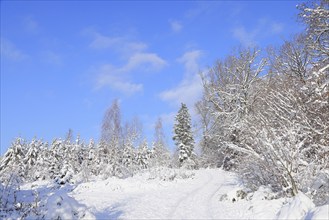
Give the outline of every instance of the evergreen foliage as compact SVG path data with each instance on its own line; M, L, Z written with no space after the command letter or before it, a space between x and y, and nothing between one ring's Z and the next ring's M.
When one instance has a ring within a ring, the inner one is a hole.
M189 165L187 166L190 166L194 153L194 141L192 133L191 123L191 119L187 106L183 103L182 103L177 115L175 119L174 130L174 134L173 139L175 143L178 148L179 154L178 153L179 158L180 166L182 166L188 163Z

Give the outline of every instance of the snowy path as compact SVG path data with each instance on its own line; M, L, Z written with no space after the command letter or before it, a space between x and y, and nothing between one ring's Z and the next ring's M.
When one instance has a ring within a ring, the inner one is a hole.
M214 195L221 187L223 181L215 181L219 179L214 177L214 175L219 175L216 173L205 172L201 174L201 178L202 182L198 184L196 184L194 189L186 194L185 196L181 197L175 205L173 209L168 217L170 219L183 219L181 218L187 219L191 218L192 219L212 219L213 217L211 207L210 205Z
M228 203L229 207L225 206L219 202L219 194L224 194L228 191L237 187L234 176L227 172L212 169L198 170L193 178L185 179L180 179L172 181L148 180L143 176L124 180L116 179L112 179L90 183L81 184L78 188L73 191L72 196L81 203L86 205L98 218L111 218L138 219L142 218L175 219L206 219L221 218L225 215L225 218L241 218L241 213L235 210L240 208L238 204L234 204ZM225 214L223 210L231 210L231 214Z
M238 201L233 203L231 197L224 201L220 201L220 197L225 194L233 195L239 188L239 183L234 174L217 169L204 169L196 171L194 178L180 179L176 179L173 181L164 181L157 179L149 179L146 174L122 180L113 178L107 180L94 182L85 183L78 186L70 195L80 203L88 207L89 211L95 215L97 219L256 219L273 218L280 207L278 203L275 207L273 202L264 202L261 198L259 204L244 200Z
M46 214L49 219L54 216L60 215L62 219L71 219L78 214L85 220L96 219L278 219L329 219L329 205L316 207L308 197L302 193L294 198L284 198L268 200L269 194L268 188L261 187L256 192L248 195L248 199L239 200L236 196L237 190L241 189L240 183L234 174L218 169L202 169L194 171L186 171L170 169L161 169L147 172L125 179L110 178L106 180L98 180L80 184L74 189L69 185L54 191L53 185L46 182L33 183L38 189L39 194L47 210ZM25 185L22 189L22 197L32 200L31 193L32 183Z

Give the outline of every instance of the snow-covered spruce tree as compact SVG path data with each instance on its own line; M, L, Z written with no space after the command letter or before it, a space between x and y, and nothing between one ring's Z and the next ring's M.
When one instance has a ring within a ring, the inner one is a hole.
M24 159L24 162L28 167L29 168L33 167L36 163L37 158L40 151L40 147L42 144L42 143L34 138L28 146L27 152Z
M180 167L194 168L196 167L196 163L195 159L196 159L194 151L194 139L192 133L191 123L191 119L187 106L183 103L182 103L177 115L175 118L174 130L174 134L173 139L178 149L178 154Z
M141 138L142 136L142 125L138 117L134 117L132 121L128 122L126 122L124 128L123 132L124 142L122 153L121 155L120 153L120 162L122 167L121 170L122 170L121 177L124 177L134 175L140 168L137 164L137 151L134 146L138 146Z
M88 181L88 180L92 173L90 168L88 165L90 161L88 160L89 152L88 145L86 146L84 142L80 139L80 135L78 135L76 139L75 144L73 144L72 157L71 155L70 163L72 167L74 172L74 176L78 177L74 179L78 181Z
M134 148L132 144L128 142L129 143L126 143L123 150L122 158L123 172L123 176L121 177L131 176L135 173L137 168L136 163L137 165L136 157L136 153Z
M16 138L14 142L11 145L9 149L8 149L0 163L0 176L4 176L4 173L16 173L14 174L20 177L23 178L25 177L24 163L23 162L26 152L26 144L24 140L20 138Z
M55 179L55 182L61 185L63 185L67 183L70 183L72 178L74 174L74 172L70 164L66 161L64 161L64 163L62 165L59 173Z
M64 141L60 139L56 139L52 142L51 147L49 150L48 156L49 160L45 162L49 165L49 174L50 178L55 180L58 184L62 185L66 183L71 182L72 177L80 172L83 159L87 157L85 152L84 145L79 136L73 144L72 139L72 132L70 129L67 136Z
M68 151L67 160L71 166L74 172L74 174L79 173L81 170L81 164L82 164L84 159L88 156L86 156L86 151L84 142L80 139L80 135L78 135L75 141L75 143L70 144L68 148Z
M46 142L42 142L41 146L39 147L39 151L35 166L35 170L34 177L36 179L42 179L40 180L50 179L50 172L51 162L53 158L50 156L52 155L49 148L48 147L48 143Z
M58 181L61 177L62 176L62 172L61 171L64 163L66 163L65 157L66 147L67 146L63 140L55 138L57 139L54 139L51 145L50 151L51 153L50 157L51 157L50 169L49 170L50 178L59 183Z
M60 139L54 139L50 147L49 152L49 157L50 159L49 176L52 180L53 179L57 178L60 174L60 170L64 160L64 153L65 149L64 148L63 141Z
M96 162L93 164L96 175L101 175L103 179L107 179L109 177L113 176L122 177L122 155L123 151L122 147L117 147L113 146L109 147L108 144L103 141L102 141L97 144L95 157L94 161Z
M26 154L23 161L24 161L25 173L26 177L30 180L35 180L39 178L38 176L37 169L37 161L40 157L38 156L41 150L42 143L40 140L36 140L35 137L28 145L27 153Z
M17 207L15 207L17 204L22 205L21 201L17 201L17 193L20 189L20 184L24 181L25 177L25 173L23 160L25 156L26 150L26 144L24 140L18 137L11 145L0 162L0 216L6 218L6 215L10 216L14 212Z
M94 140L92 138L89 142L87 149L86 156L85 162L86 160L87 162L87 166L90 171L90 174L97 176L99 171L98 166L98 162L97 151Z
M110 160L112 156L109 151L110 151L109 147L107 145L104 141L100 141L95 149L95 155L93 159L93 161L94 171L96 176L100 175L107 176L103 178L106 178L112 175L112 172L108 171L108 166L110 162ZM112 151L117 150L115 149L111 149Z
M150 165L150 161L152 157L152 154L148 147L148 144L146 139L145 138L143 142L142 142L137 150L136 158L136 162L138 169L145 169L149 167Z

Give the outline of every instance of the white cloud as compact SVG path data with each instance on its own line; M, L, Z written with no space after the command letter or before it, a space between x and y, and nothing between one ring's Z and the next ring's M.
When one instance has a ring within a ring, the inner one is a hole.
M112 89L123 93L127 95L132 95L139 92L143 90L143 85L141 84L132 83L127 81L124 81L124 79L118 78L113 77L111 74L108 74L104 75L100 75L98 78L99 83L101 83L104 85L109 85Z
M183 64L184 64L185 70L185 74L189 75L193 75L199 71L199 66L198 61L202 55L202 52L199 50L195 50L191 51L184 53L182 57L178 58L177 61Z
M147 49L147 45L145 43L139 42L123 42L123 45L121 45L124 50L134 52L138 52L143 51Z
M199 74L200 68L198 62L202 54L202 52L198 50L187 52L177 60L184 65L185 70L185 74L183 79L177 87L161 92L159 96L162 100L170 103L175 106L179 106L182 102L187 104L191 108L194 104L200 97L202 93L202 85L201 80Z
M93 40L89 45L90 48L95 49L111 49L111 52L119 55L119 59L123 59L124 63L122 66L115 66L108 64L101 66L96 70L96 74L95 87L99 89L107 86L114 90L130 95L139 92L143 90L143 84L131 82L132 74L138 72L143 72L158 71L167 65L167 62L157 54L147 51L148 47L147 44L139 41L134 41L130 40L125 37L109 37L90 29L86 29L84 33L92 36Z
M238 39L242 45L247 46L255 46L256 44L256 37L258 33L258 29L253 30L248 32L245 28L245 27L240 26L233 29L233 34L234 38Z
M181 22L174 20L172 21L170 21L170 25L173 32L179 32L181 31L183 27L181 23Z
M96 88L99 89L108 86L112 89L126 94L130 95L134 94L143 90L143 86L144 85L130 82L129 79L132 73L138 70L143 71L157 71L164 67L166 64L165 60L164 60L157 55L153 53L136 53L129 58L126 64L121 67L116 67L109 64L104 65L100 67L96 70Z
M134 53L129 59L126 65L125 65L121 68L120 69L121 72L129 72L135 69L139 68L143 66L143 69L144 71L159 70L166 65L166 61L159 57L157 54L153 53Z
M10 59L11 60L17 61L22 60L28 57L26 54L25 54L20 50L11 42L8 40L1 38L1 57Z
M94 39L90 44L89 46L92 48L97 49L106 49L112 47L116 44L120 42L122 40L119 38L112 38L105 36L102 35L98 33L94 33Z
M159 94L160 99L168 103L176 108L176 111L174 111L162 114L161 117L164 123L164 126L168 131L173 127L176 114L182 102L188 106L192 118L195 118L197 114L195 110L194 105L202 96L203 88L201 78L199 74L200 68L199 64L199 60L203 53L199 50L194 50L185 53L181 57L177 59L178 62L184 65L185 73L183 78L181 82L175 87L164 91ZM167 135L171 135L170 131Z
M144 51L148 48L146 44L142 42L134 41L128 39L124 37L112 37L106 36L98 32L91 30L88 29L83 32L93 37L92 41L89 45L90 48L95 49L113 49L120 54L129 55L139 52Z
M242 26L238 26L232 29L232 31L233 37L240 41L241 44L245 46L254 46L256 45L258 40L269 36L282 33L283 29L283 24L268 20L263 18L264 19L259 19L257 25L253 28L251 28L247 29L246 27Z
M189 107L193 106L195 102L199 99L202 93L202 85L200 77L197 73L192 78L188 80L184 80L175 88L168 90L165 91L160 94L160 98L165 101L167 101L175 105L175 106L179 106L180 103L186 103Z
M123 73L116 68L112 66L107 64L102 66L98 68L97 72L96 83L96 88L99 89L105 86L109 86L112 89L123 93L127 95L131 95L138 92L143 90L143 85L141 84L137 84L129 82L126 75L122 74Z
M137 53L132 55L124 66L120 67L115 67L111 65L104 65L100 67L97 71L96 86L99 89L103 87L108 86L114 90L122 92L128 95L131 95L135 93L139 92L143 90L143 85L129 82L129 78L130 74L137 70L148 71L155 71L159 70L165 66L166 62L161 58L157 55L153 53Z

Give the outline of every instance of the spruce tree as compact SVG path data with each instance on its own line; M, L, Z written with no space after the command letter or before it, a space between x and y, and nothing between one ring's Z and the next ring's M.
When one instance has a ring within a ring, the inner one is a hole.
M41 150L42 143L40 140L36 140L36 138L34 138L28 145L27 153L26 153L24 158L23 161L25 173L27 179L34 180L38 178L37 168L38 156Z
M195 162L191 160L194 154L193 149L194 151L194 141L191 128L191 118L186 105L182 103L177 115L175 118L174 130L174 134L173 139L175 143L178 148L178 153L180 166L186 165L189 166L194 166Z
M151 157L151 152L148 148L148 144L146 139L144 139L137 150L136 158L136 162L139 169L145 169L149 167L149 161Z
M4 172L15 173L20 177L24 177L24 165L23 160L25 156L26 152L26 143L23 139L19 138L15 138L17 139L11 144L11 146L5 154L3 158L0 162L0 177Z

